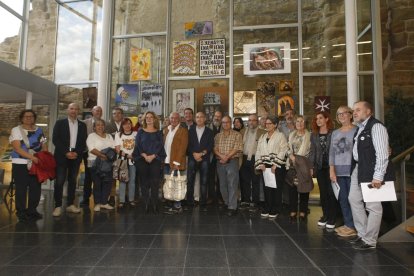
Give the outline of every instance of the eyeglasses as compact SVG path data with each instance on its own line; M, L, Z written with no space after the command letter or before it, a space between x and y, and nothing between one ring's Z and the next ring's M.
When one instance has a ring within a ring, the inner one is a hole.
M32 115L27 115L23 116L23 118L34 118L34 116Z
M273 125L273 123L267 123L266 121L265 125Z
M344 116L346 114L351 114L351 112L347 111L345 112L335 114L338 116Z

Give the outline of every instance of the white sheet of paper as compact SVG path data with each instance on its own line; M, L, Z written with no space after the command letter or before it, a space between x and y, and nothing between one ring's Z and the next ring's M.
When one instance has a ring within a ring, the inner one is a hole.
M339 196L340 188L339 184L336 182L331 182L333 191L336 198L338 201Z
M368 185L372 184L369 182L365 182L361 183L361 186L364 202L372 202L393 201L397 201L397 199L394 185L394 181L386 181L384 185L382 185L380 189L374 188L369 188Z
M264 180L265 186L272 188L277 188L275 175L276 174L272 173L271 168L266 168L266 169L263 173Z

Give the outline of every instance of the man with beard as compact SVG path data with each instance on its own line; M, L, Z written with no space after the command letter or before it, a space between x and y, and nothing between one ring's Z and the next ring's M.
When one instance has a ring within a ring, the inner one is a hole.
M220 188L219 181L217 175L217 160L215 155L214 154L211 160L210 169L209 177L210 175L208 190L208 197L207 204L212 204L214 200L221 204L223 203L222 197L220 192ZM213 131L214 138L221 130L221 123L223 115L221 111L216 111L214 114L213 121L210 126L210 127Z

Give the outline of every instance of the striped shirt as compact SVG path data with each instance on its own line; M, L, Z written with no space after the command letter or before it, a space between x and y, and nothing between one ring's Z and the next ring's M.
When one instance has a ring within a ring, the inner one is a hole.
M389 156L388 148L389 142L388 134L386 129L381 123L377 123L372 126L371 132L373 145L375 149L376 155L376 161L375 163L373 179L378 180L382 182L387 169ZM354 139L353 156L354 160L358 162L358 152L357 147L358 143L358 139L361 133L364 129L369 119L368 117L365 121L358 125L359 129L357 134Z

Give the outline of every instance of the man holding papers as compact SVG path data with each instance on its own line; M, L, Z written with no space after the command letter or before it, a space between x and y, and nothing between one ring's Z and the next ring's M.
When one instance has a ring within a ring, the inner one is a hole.
M382 211L381 198L376 202L367 202L364 204L361 187L361 183L369 182L375 189L380 189L383 181L390 181L394 178L388 162L389 152L388 134L386 129L382 123L373 117L373 107L367 102L361 101L354 104L353 119L357 123L358 129L354 137L353 155L351 183L349 199L355 226L358 233L356 238L351 240L354 249L363 250L374 249L376 247L382 216Z

